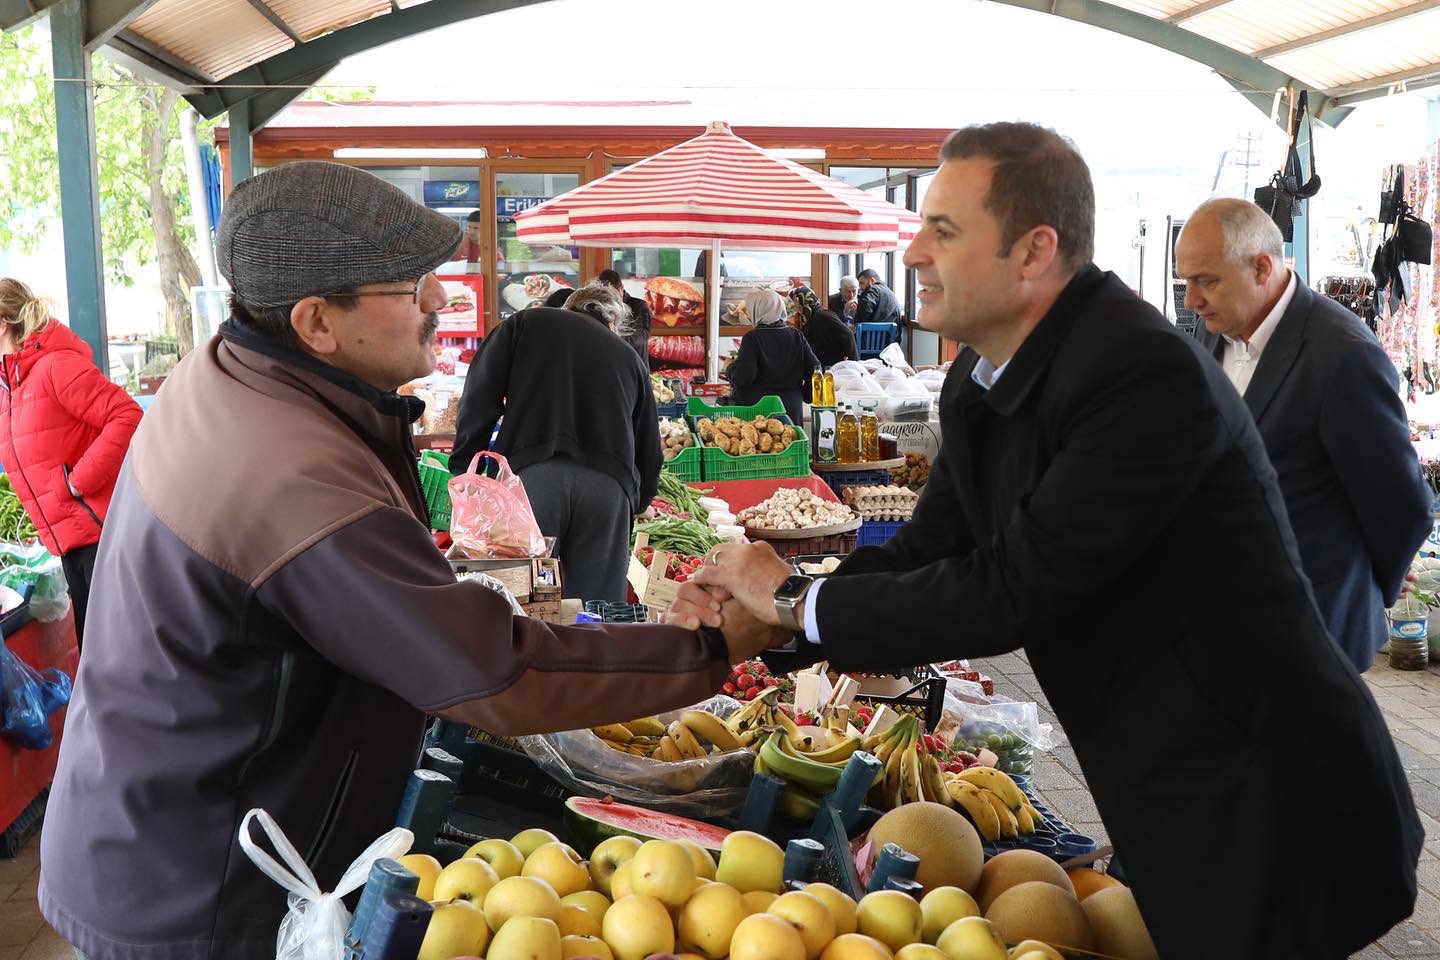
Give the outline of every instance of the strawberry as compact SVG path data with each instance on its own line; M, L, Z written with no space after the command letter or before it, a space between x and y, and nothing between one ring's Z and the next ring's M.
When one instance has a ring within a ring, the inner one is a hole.
M737 686L742 689L749 689L755 686L756 682L754 676L747 672L740 674L737 680Z
M746 701L755 699L759 692L758 688L751 686L742 692L743 699L748 700Z
M737 688L733 683L727 682L722 687L723 692L728 695L732 695L736 693Z
M762 662L756 662L753 667L753 671L754 673L762 676L768 673L768 667Z
M763 678L763 683L766 688L776 687L779 685L779 681L773 676L767 676Z

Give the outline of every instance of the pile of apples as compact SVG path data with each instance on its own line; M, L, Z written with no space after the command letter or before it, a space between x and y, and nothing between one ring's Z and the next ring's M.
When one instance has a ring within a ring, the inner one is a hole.
M1058 951L1032 940L1009 951L966 890L949 886L931 890L921 901L895 890L870 893L858 902L827 883L808 884L803 891L782 892L784 852L761 834L738 830L724 840L718 864L706 850L691 842L612 837L597 846L588 862L546 830L532 829L507 840L485 839L444 869L432 856L412 853L399 861L421 878L417 895L436 905L417 960L738 960L1063 960Z

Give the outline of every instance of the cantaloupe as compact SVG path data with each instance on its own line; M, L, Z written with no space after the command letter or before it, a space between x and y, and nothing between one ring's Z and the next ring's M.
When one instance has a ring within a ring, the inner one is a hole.
M1113 888L1097 891L1080 904L1091 927L1095 951L1122 960L1158 960L1158 952L1148 932L1131 890L1121 885Z
M1032 850L1016 849L1000 853L985 863L981 872L978 888L973 892L982 912L987 912L996 899L1007 890L1019 884L1032 881L1042 881L1053 885L1075 898L1075 890L1065 871L1050 857Z
M1072 883L1077 900L1082 902L1090 895L1100 890L1119 886L1123 886L1117 879L1090 867L1075 867L1065 871Z
M1040 940L1055 947L1062 953L1092 950L1093 938L1085 912L1074 898L1073 893L1048 882L1036 880L1018 884L1001 893L986 912L986 917L1008 944L1028 939Z
M927 891L943 886L957 886L973 894L980 878L984 857L980 836L964 815L942 804L931 802L915 802L903 805L883 815L871 829L868 836L875 856L885 843L893 843L921 858L916 879Z

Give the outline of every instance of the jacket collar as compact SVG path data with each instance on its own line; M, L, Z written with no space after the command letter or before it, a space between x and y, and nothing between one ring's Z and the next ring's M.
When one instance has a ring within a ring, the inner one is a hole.
M1092 263L1087 263L1074 274L1053 305L1021 345L1005 368L1004 375L987 391L972 383L973 391L967 391L967 400L982 399L995 411L1006 416L1013 415L1024 402L1039 381L1053 354L1071 327L1075 312L1110 275L1102 271ZM969 382L969 370L964 374ZM974 361L967 366L973 369Z
M93 359L93 351L88 343L82 339L67 326L51 316L45 324L23 342L15 352L5 355L0 363L0 370L3 374L3 384L6 389L12 389L18 386L38 360L44 355L64 351L76 352L88 360Z
M1315 295L1305 284L1298 284L1289 305L1264 348L1244 397L1254 419L1258 422L1296 361L1302 348Z
M403 426L408 437L408 427L424 413L425 403L419 398L382 391L352 375L301 352L289 349L228 319L220 326L219 335L223 346L258 374L310 392L339 412L359 431L386 445L393 444L397 426Z

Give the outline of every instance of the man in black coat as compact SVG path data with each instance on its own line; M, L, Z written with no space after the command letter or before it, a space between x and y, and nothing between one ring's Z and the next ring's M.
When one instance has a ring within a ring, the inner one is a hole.
M620 329L622 338L637 352L649 369L648 343L652 331L653 318L648 306L644 300L630 295L625 291L618 272L612 269L606 269L598 275L597 280L619 292L630 315L628 324L623 324Z
M1213 353L1249 408L1277 473L1304 568L1329 631L1359 671L1367 670L1388 633L1384 610L1397 600L1409 565L1433 527L1430 497L1413 448L1395 368L1365 324L1346 308L1309 290L1283 263L1283 236L1268 215L1249 201L1228 198L1209 201L1191 214L1176 246L1176 266L1187 282L1186 303L1205 323L1195 334Z
M858 298L858 305L853 318L854 323L899 323L902 316L902 308L894 293L882 282L878 273L872 269L865 269L858 276L860 291Z
M796 578L766 545L723 545L692 583L718 587L729 603L687 584L670 613L675 622L741 630L763 622L794 645L793 664L827 658L837 670L876 670L1022 649L1071 741L1160 956L1168 960L1340 960L1373 941L1412 912L1423 832L1393 742L1364 683L1325 629L1300 562L1275 476L1249 411L1208 355L1114 277L1091 264L1095 202L1088 168L1069 142L1037 126L1003 123L960 130L948 140L905 263L917 269L922 326L970 346L951 367L940 401L945 441L911 521L885 546L860 548L836 570L837 583Z

